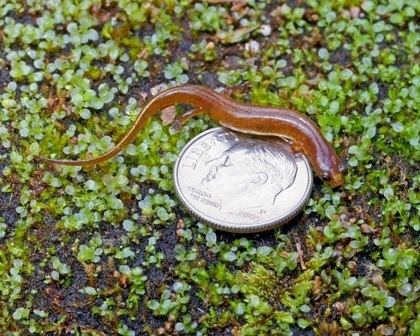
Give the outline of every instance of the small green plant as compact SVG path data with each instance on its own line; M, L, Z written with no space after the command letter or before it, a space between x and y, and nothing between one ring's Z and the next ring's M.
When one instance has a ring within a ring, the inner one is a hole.
M220 30L224 27L224 19L227 14L225 8L217 6L209 6L203 3L195 3L193 10L190 13L191 19L191 29L197 31L201 31L216 32Z
M188 81L188 75L184 74L184 71L188 69L188 64L185 58L180 60L181 61L177 61L166 66L164 71L164 75L166 79L172 80L176 83L181 84L186 84Z
M61 262L59 258L57 256L53 256L52 258L51 256L51 262L53 270L51 271L50 275L53 280L58 281L60 280L60 276L64 276L65 277L71 274L71 271L69 266L65 263Z
M92 262L96 263L100 261L100 257L103 251L101 247L102 243L102 241L99 237L95 237L90 240L88 245L83 245L83 244L79 246L79 250L77 255L77 259L81 262Z

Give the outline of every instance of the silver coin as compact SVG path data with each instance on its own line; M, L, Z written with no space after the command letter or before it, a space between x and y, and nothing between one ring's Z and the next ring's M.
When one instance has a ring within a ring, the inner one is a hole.
M271 229L289 221L300 211L308 199L312 188L312 172L307 158L303 155L293 153L289 144L279 139L267 138L256 138L219 127L208 130L200 134L190 141L184 148L177 159L174 170L174 179L177 194L181 201L191 213L202 221L213 227L224 231L245 233L263 231Z

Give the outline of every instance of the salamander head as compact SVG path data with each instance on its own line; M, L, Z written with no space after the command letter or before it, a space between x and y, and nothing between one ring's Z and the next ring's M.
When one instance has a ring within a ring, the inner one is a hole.
M336 159L331 162L330 161L329 168L322 171L320 175L321 178L326 182L333 188L343 185L344 181L344 176L343 174L345 170L345 166L337 156Z

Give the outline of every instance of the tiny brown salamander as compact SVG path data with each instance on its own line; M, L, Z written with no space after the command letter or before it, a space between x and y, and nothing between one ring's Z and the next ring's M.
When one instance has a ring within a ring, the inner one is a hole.
M203 114L207 114L221 125L230 129L244 133L279 137L291 140L294 152L302 152L308 157L316 174L332 187L343 185L343 176L344 166L332 147L322 135L315 123L307 117L292 110L256 106L239 103L206 87L197 85L185 85L169 89L159 94L149 102L138 116L134 124L122 139L117 143L115 147L106 153L96 158L78 161L51 159L39 157L42 161L59 164L77 166L98 164L114 156L132 142L150 118L164 108L178 104L187 104L196 108L179 116L175 119L174 124L178 127L192 117Z

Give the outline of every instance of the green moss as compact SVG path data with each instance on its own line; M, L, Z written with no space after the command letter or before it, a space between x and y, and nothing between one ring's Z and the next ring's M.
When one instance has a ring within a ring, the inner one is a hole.
M183 0L136 2L122 0L114 2L87 1L78 3L66 0L59 2L6 2L0 9L0 335L70 333L92 335L177 334L206 335L228 333L240 335L293 335L303 329L320 334L380 334L417 335L420 323L417 317L419 249L416 239L419 229L419 136L418 99L420 66L414 62L418 53L418 5L412 1L307 1L282 4L266 1L194 3ZM155 116L119 156L95 167L55 167L35 162L34 156L83 159L100 155L115 146L157 88L186 83L210 85L244 102L297 110L313 119L348 165L343 188L333 190L317 180L310 200L301 215L282 228L261 235L235 236L214 230L190 217L178 203L173 189L172 168L178 154L189 139L216 123L203 116L189 121L177 134Z

